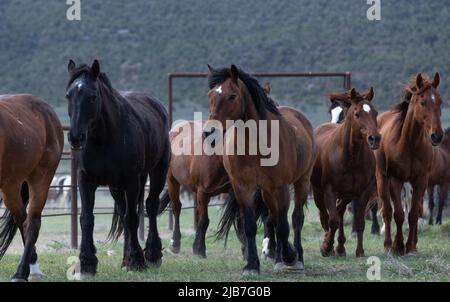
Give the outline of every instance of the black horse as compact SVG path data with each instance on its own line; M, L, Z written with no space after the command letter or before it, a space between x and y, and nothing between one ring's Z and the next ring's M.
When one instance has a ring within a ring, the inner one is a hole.
M331 114L331 123L336 123L340 124L344 121L347 108L343 103L332 99L329 111L330 116ZM380 234L380 227L377 216L378 209L378 205L376 202L372 202L370 209L371 211L372 225L371 230L371 234L378 235ZM354 217L357 211L357 207L356 203L352 200L351 207L351 211ZM353 219L352 228L352 235L356 235L356 228L355 219Z
M169 130L167 112L160 102L144 94L132 92L119 92L113 88L107 76L100 72L100 64L96 59L90 67L85 65L77 66L71 59L68 66L70 78L66 90L70 120L69 142L74 150L78 150L78 177L82 206L80 221L82 232L80 259L82 274L96 274L98 260L95 255L96 251L93 240L95 190L98 186L107 185L115 202L115 209L119 216L113 224L110 235L115 238L124 232L124 253L122 266L134 271L145 268L146 260L153 265L160 265L162 256L162 247L158 232L156 219L159 202L159 196L164 187L170 157ZM143 207L144 186L149 175L151 187L145 206L149 219L149 231L144 253L138 241L137 232L139 221L138 216Z

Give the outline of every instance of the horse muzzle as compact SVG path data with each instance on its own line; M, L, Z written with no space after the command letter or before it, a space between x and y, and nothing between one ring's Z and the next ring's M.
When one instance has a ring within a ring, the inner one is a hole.
M373 150L377 150L379 148L381 139L381 135L369 135L367 139L369 147Z
M77 151L82 150L86 141L86 135L83 133L77 135L73 135L71 132L69 132L68 137L69 142L71 146L71 149Z

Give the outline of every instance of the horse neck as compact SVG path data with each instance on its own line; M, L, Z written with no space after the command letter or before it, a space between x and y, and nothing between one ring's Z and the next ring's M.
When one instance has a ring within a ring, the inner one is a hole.
M405 148L412 147L416 148L426 144L426 140L424 127L418 123L415 119L413 109L409 108L405 118L401 127L400 138L399 140L400 146Z
M338 143L341 143L343 148L342 158L343 162L347 162L348 163L353 162L359 158L362 154L362 151L366 145L365 144L364 139L359 129L355 129L352 124L352 120L349 114L341 125L338 130Z

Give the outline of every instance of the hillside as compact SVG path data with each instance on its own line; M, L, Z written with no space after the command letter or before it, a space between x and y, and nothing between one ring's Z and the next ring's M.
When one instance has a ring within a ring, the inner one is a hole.
M354 86L362 90L374 85L377 105L385 108L399 99L402 83L417 72L433 73L438 70L442 76L442 95L448 100L450 92L450 6L439 0L422 1L416 0L382 1L382 21L371 22L366 19L367 1L292 0L276 1L265 0L227 1L186 0L149 1L145 0L121 1L82 0L82 21L66 21L67 4L60 0L1 0L0 5L0 93L30 92L43 97L54 105L60 107L64 105L64 90L67 78L67 60L72 57L78 62L91 62L93 58L99 58L103 69L117 88L150 91L164 102L167 97L167 73L174 71L206 71L207 62L215 66L227 65L233 62L251 71L352 71ZM341 89L341 82L336 80L291 80L273 80L274 96L283 103L295 103L300 100L299 107L305 109L317 104L326 105L326 94L332 90ZM176 93L177 107L192 111L192 106L199 103L204 109L206 105L206 82L201 80L177 81Z

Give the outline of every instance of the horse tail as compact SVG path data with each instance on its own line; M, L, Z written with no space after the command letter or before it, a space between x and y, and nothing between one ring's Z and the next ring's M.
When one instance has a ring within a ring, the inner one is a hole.
M0 219L0 258L1 260L14 238L18 228L14 220L13 214L6 208L5 211ZM27 207L29 200L29 192L28 183L24 182L21 187L21 196L24 209Z
M158 210L157 215L161 215L168 206L171 200L169 195L168 190L165 190L163 195L161 199L160 200L159 206Z
M114 203L114 211L113 211L111 227L107 237L107 241L117 241L118 239L121 235L123 231L123 225L118 208L117 203Z
M230 190L223 206L223 213L221 218L220 218L218 231L215 234L216 239L221 239L225 238L225 246L227 243L228 237L231 226L235 226L234 227L239 237L244 234L240 234L240 230L243 231L238 225L240 216L240 208L237 201L234 191ZM268 215L268 210L265 204L260 189L254 194L255 216L257 222L266 222Z

